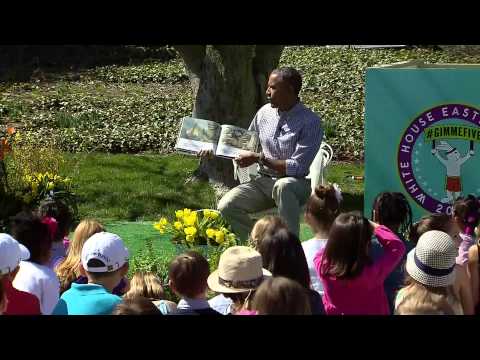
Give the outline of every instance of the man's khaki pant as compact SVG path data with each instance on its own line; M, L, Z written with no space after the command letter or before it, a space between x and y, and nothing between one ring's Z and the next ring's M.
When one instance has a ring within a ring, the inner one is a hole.
M249 214L272 208L276 205L278 209L278 213L286 222L290 231L298 236L299 232L299 222L301 206L305 204L311 192L310 179L287 177L275 180L267 176L263 176L252 181L238 186L232 189L222 197L218 204L218 209L230 224L233 230L240 238L243 241L247 239L251 231L253 224Z

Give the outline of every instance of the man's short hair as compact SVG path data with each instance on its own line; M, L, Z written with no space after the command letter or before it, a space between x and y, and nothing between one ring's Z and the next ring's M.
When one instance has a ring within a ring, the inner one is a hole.
M177 292L181 295L189 298L193 298L206 290L207 286L207 279L210 273L208 261L200 254L193 251L189 251L176 257L171 263L169 267L169 278L173 284Z
M282 79L282 81L287 81L293 88L296 95L298 96L300 92L302 85L302 77L299 71L294 68L290 67L280 67L282 68L273 69L272 74L276 74L280 76Z

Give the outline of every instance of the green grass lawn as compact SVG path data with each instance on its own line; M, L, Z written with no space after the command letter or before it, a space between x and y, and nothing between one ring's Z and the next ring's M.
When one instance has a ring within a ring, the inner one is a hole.
M97 219L106 225L108 230L118 234L124 239L132 254L138 253L143 247L146 239L153 239L154 248L165 255L175 253L175 248L167 239L156 232L152 225L161 216L171 216L177 209L187 207L194 209L207 208L216 208L214 191L208 183L185 183L198 164L198 160L192 157L175 154L167 155L141 155L90 153L92 154L65 154L66 162L63 172L73 177L78 187L80 218L88 217ZM332 163L327 172L327 181L338 183L343 190L344 202L343 210L363 210L363 181L357 182L346 179L350 175L363 175L363 164L341 163ZM311 231L302 220L300 237L303 241L312 237Z

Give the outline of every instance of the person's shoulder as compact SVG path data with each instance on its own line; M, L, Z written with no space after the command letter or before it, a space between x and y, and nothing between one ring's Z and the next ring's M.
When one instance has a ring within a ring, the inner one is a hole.
M304 104L305 103L300 102L299 105L299 109L304 115L305 120L310 123L314 123L321 122L321 117L315 112Z
M261 106L257 112L257 118L266 116L270 117L275 115L277 110L274 107L273 109L270 103L264 104L266 105Z

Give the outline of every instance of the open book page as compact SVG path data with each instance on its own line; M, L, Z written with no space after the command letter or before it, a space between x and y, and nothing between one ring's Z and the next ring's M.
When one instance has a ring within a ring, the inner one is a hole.
M215 154L217 147L217 142L218 142L221 130L221 126L213 121L188 117L183 117L181 127L175 148L177 151L186 153L195 154L202 150L212 150Z
M216 152L216 155L221 157L234 158L238 157L242 151L248 151L257 152L259 145L259 138L256 132L247 130L242 128L230 125L221 125L221 131Z

